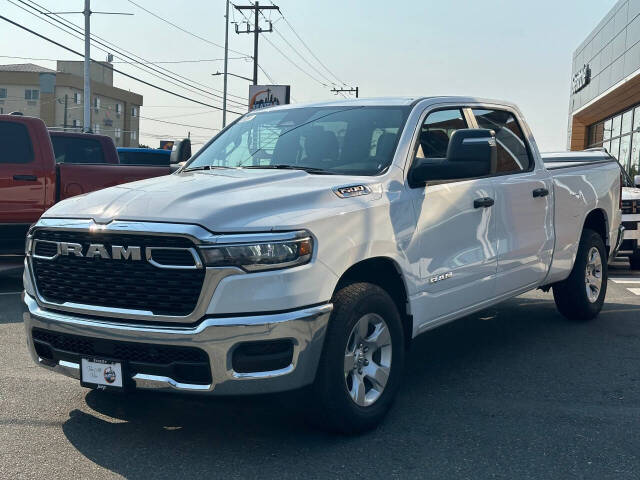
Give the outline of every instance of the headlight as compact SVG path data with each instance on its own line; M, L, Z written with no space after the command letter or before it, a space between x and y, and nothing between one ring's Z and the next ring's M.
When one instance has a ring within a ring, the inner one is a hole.
M309 262L312 256L313 248L313 239L304 232L295 232L291 237L301 237L288 240L276 240L280 235L274 235L274 240L270 240L237 244L226 244L218 246L201 247L201 252L206 265L212 267L224 267L235 266L250 272L287 268L305 264ZM259 235L263 237L268 237L268 235Z

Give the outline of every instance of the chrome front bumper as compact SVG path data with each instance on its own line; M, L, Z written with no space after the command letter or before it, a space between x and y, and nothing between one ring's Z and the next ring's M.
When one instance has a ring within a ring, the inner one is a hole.
M163 345L196 347L205 351L209 357L212 379L211 385L196 385L180 383L171 378L137 373L132 378L136 388L227 395L267 393L294 389L310 384L314 379L322 349L326 328L332 308L331 303L286 313L205 319L195 327L167 326L151 326L123 323L121 318L116 322L92 319L68 313L42 309L32 297L24 293L25 311L23 315L30 353L37 364L76 379L80 379L79 364L61 361L53 365L37 356L31 335L33 327L56 332L108 340L159 344ZM232 352L239 343L280 339L290 339L294 342L292 363L286 368L267 372L241 373L235 372L232 367Z

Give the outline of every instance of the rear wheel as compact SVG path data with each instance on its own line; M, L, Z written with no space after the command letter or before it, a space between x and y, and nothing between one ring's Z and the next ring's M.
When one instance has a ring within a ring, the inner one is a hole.
M553 286L554 300L559 311L566 317L572 320L589 320L595 318L602 308L606 294L608 273L607 266L605 245L601 236L593 230L585 229L582 235L573 268L569 277L564 281Z
M399 313L394 302L386 291L376 285L365 283L353 283L340 289L334 296L334 310L328 326L323 353L312 390L315 406L313 422L319 427L344 433L355 433L374 428L382 419L391 405L399 386L404 363L405 349L403 329Z
M633 256L629 257L630 266L632 270L640 270L640 253L636 253L635 251Z

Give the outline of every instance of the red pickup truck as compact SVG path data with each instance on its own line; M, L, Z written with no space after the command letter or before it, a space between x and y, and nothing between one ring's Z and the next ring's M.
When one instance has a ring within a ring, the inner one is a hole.
M43 121L37 118L14 115L0 115L0 255L21 254L24 249L24 239L29 226L37 221L44 211L60 200L80 194L127 182L168 174L177 166L152 166L120 165L116 148L111 138L106 136L82 133L49 132Z

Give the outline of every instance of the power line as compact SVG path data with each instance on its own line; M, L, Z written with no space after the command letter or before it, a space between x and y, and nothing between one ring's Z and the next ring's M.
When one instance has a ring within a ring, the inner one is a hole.
M223 61L225 58L216 58L212 59L203 59L185 60L163 61L158 61L138 62L136 63L147 64L145 63L154 64L174 64L193 63L214 62L219 61ZM252 57L244 56L239 56L235 57L229 57L229 60L250 59ZM121 62L115 61L111 63L128 63L126 62Z
M192 128L196 128L205 130L216 131L220 131L220 129L195 125L186 124L168 121L149 117L141 116L140 114L140 118L152 121L168 124L188 127Z
M289 47L293 51L310 67L319 75L325 80L329 83L334 86L336 85L334 81L329 78L315 67L312 63L308 61L306 57L299 52L297 48L288 41L282 34L279 30L273 27L273 23L261 12L260 13L264 18L271 23L272 29ZM284 18L278 8L282 20ZM327 85L323 85L326 87Z
M302 68L294 61L288 56L272 42L270 41L268 37L263 38L282 56L290 63L296 68L309 77L313 80L319 83L322 87L327 87L327 85ZM251 25L251 22L249 18L247 18L244 12L240 11L240 13L249 25Z
M276 10L279 8L275 5L269 6L260 6L257 1L249 6L244 6L234 5L234 9L239 11L244 16L243 10L253 10L254 18L253 30L251 30L249 21L247 21L247 28L241 31L235 23L235 30L237 34L244 33L248 34L253 32L254 36L254 51L253 60L254 64L253 73L253 84L257 86L258 80L258 55L259 37L260 33L268 33L273 31L272 23L268 20L269 26L269 30L260 28L259 21L259 14L262 14L262 10Z
M304 57L277 29L274 29L274 31L293 51L308 65L317 73L330 84L335 85L335 82L334 82L321 72Z
M348 86L345 82L341 80L322 62L310 48L294 28L293 26L284 15L280 9L279 12L282 18L292 31L301 43L319 64L332 76L340 83L345 86ZM273 0L268 1L273 4Z
M112 67L113 71L151 87L164 92L194 103L196 103L219 110L221 110L221 107L205 103L169 90L146 81ZM0 19L1 19L11 24L51 43L79 56L83 57L83 54L48 37L26 27L0 14ZM231 112L241 115L243 114L239 112Z
M221 96L193 85L192 84L200 85L217 92L217 90L213 88L167 69L154 64L143 58L127 50L120 47L97 35L92 34L93 39L92 44L101 51L108 53L114 51L120 56L133 61L134 62L121 62L127 63L155 77L179 87L183 88L191 93L200 94L190 89L206 93L210 99L219 98L223 98ZM70 35L83 40L83 37L78 37L77 34L83 35L83 30L76 24L63 18L44 7L33 0L29 0L29 4L22 0L17 0L17 1L41 14L51 14L47 16L65 28L72 30L74 33L63 30ZM148 69L173 80L173 82L143 69L139 64L143 64ZM7 1L35 16L35 14L16 4L11 0ZM245 106L248 104L239 102L235 100L229 100L240 106ZM185 80L183 80L173 77L163 72L167 72ZM45 20L55 27L62 30L62 28ZM96 45L97 44L109 49L108 51ZM131 55L143 61L139 62L130 55ZM153 65L158 67L157 69L148 65ZM245 97L233 96L243 99ZM129 53L129 56L122 52ZM32 6L35 5L40 8Z
M216 43L206 38L196 34L183 28L176 24L164 18L145 8L131 0L127 0L132 4L156 18L191 36L219 48L224 49L224 46ZM246 57L246 54L232 49L228 49L228 50Z
M273 79L263 68L259 63L258 66L258 67L271 83L274 84L276 83Z

